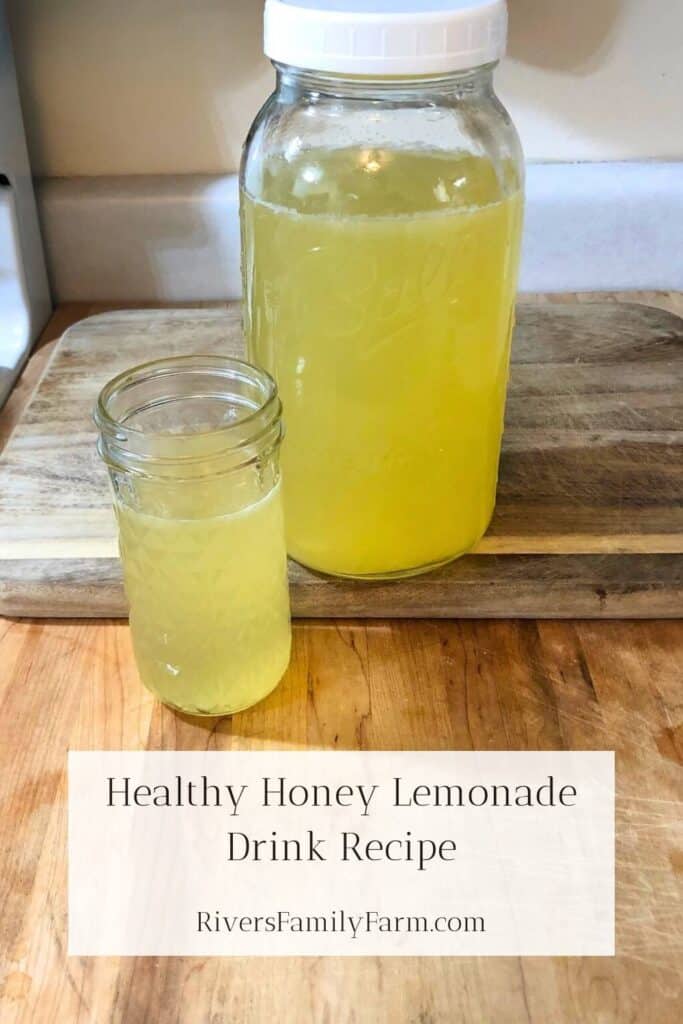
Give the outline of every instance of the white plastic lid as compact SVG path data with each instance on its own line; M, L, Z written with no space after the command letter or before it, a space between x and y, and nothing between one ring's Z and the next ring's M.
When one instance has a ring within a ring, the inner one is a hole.
M468 69L499 60L505 52L507 33L507 0L265 0L265 54L273 60L300 68L341 73L376 75L428 75Z

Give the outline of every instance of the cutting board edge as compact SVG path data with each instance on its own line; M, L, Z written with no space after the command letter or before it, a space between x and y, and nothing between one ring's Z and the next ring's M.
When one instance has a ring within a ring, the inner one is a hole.
M683 556L649 555L627 556L642 569L625 580L618 579L623 560L619 555L577 556L562 559L564 577L548 581L547 566L556 556L542 556L478 559L468 556L459 564L472 570L464 579L444 579L438 574L427 574L407 580L357 584L318 576L293 565L290 578L293 619L386 619L390 618L437 619L481 618L576 619L683 619ZM0 615L9 618L128 618L119 559L113 558L94 563L87 560L64 560L60 562L0 562ZM458 562L449 571L457 571Z

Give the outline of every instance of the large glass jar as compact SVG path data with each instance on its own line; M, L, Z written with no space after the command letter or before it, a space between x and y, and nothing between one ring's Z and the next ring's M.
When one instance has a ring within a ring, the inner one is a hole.
M245 145L241 174L241 200L245 326L250 358L276 377L289 431L283 446L283 476L288 551L297 561L328 574L373 578L416 573L446 562L475 547L489 524L494 508L514 312L523 204L523 161L517 133L493 89L492 74L506 42L505 0L270 0L266 4L266 51L275 63L278 86L257 117Z

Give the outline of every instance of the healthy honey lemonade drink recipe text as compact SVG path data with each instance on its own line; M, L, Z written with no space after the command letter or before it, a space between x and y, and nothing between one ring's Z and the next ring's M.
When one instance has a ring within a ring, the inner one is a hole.
M259 201L243 191L242 211L245 324L251 360L271 371L280 388L287 433L282 450L288 550L301 563L332 573L367 576L438 564L470 549L485 532L493 512L508 373L522 213L521 186L512 167L495 168L489 160L466 154L343 149L305 152L291 160L276 156L266 161Z

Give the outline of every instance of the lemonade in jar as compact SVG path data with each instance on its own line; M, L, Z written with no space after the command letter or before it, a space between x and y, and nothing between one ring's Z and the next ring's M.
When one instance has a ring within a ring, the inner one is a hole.
M278 87L257 118L245 146L241 178L242 253L246 335L251 360L268 370L278 383L288 426L282 454L287 540L290 555L311 568L335 575L372 578L408 575L442 564L473 548L487 528L494 509L513 324L523 206L523 164L517 133L493 91L492 75L506 43L506 7L501 0L270 0L266 6L266 51L277 67Z

